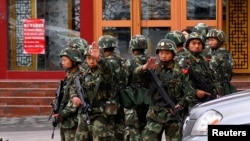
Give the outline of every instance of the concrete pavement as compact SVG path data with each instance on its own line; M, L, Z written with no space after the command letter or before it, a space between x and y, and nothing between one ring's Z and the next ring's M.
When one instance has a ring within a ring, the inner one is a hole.
M48 116L28 116L30 117L26 117L16 118L18 117L10 118L0 118L0 138L2 138L2 141L51 141L60 141L59 129L57 127L54 133L54 139L51 139L52 131L53 127L51 121L48 120Z
M24 117L4 118L0 118L0 140L2 137L2 141L60 141L59 127L58 129L57 127L54 133L54 138L52 139L51 140L52 130L53 129L51 121L48 120L48 116L30 116L28 117ZM163 138L162 141L165 141L165 138L163 134Z

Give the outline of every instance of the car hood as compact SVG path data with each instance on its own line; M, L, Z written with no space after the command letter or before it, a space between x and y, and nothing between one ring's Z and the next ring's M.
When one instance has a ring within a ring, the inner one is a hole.
M222 97L218 99L213 100L200 104L195 105L191 110L189 115L189 119L196 119L202 115L205 112L209 110L214 110L219 112L223 117L222 123L223 122L225 122L231 119L238 119L234 117L236 116L243 117L248 117L248 119L245 119L249 121L250 117L250 109L249 111L250 103L250 90L246 90L248 91L242 91L227 95ZM248 115L249 115L249 116L245 116Z

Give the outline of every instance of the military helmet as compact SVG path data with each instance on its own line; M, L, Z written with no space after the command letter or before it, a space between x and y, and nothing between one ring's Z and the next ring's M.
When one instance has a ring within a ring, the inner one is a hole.
M82 53L83 55L85 50L88 46L88 42L84 39L79 37L74 37L70 40L69 45L69 47L75 48L80 50Z
M118 43L116 38L110 35L104 35L100 37L99 36L98 43L99 47L103 48L101 49L108 48L116 48Z
M181 31L176 31L178 30L174 31L171 31L166 34L165 39L169 39L175 42L176 46L181 45L183 45L185 43L186 39L184 35Z
M159 50L168 50L173 51L174 55L178 54L177 53L176 46L175 42L169 39L161 39L158 43L156 49L156 54L160 53L159 52Z
M131 50L138 49L147 49L148 47L147 41L145 37L146 36L140 35L135 35L131 38L129 46Z
M89 45L86 49L84 55L83 54L84 59L85 57L90 55L90 49L92 46L93 45Z
M188 49L190 49L188 47L191 40L196 39L200 40L202 44L202 48L204 49L205 48L204 37L198 32L193 32L191 33L190 33L188 38L185 44L185 48Z
M198 32L202 34L203 37L204 35L204 39L205 38L208 32L208 26L204 23L198 23L194 26L193 31L194 32Z
M74 48L73 48L68 47L63 49L62 50L60 53L60 57L65 56L69 57L73 62L77 62L81 63L82 61L82 55L80 51L78 49Z
M207 38L213 37L218 39L218 41L222 43L226 41L226 36L224 32L224 31L216 29L211 29L207 34L206 38L209 39Z

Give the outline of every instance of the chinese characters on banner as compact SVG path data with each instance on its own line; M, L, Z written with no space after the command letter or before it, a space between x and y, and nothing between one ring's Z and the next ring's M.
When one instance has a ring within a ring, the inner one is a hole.
M23 22L23 53L26 54L44 54L45 52L45 26L44 19L24 19Z

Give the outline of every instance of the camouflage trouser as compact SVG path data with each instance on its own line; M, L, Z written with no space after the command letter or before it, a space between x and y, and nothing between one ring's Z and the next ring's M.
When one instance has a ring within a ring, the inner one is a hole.
M135 109L128 109L124 108L125 120L125 126L124 137L124 141L139 141L140 139L141 133L139 129L140 129L139 121L137 113Z
M124 121L125 123L125 117L123 107L120 107L118 113L115 117L115 124L114 131L115 129L115 134L117 141L123 141L124 133L125 125Z
M98 116L93 119L91 128L92 132L93 141L113 141L117 140L115 138L115 132L113 128L114 127L114 123L111 123L107 117L102 116Z
M178 123L177 122L173 122L169 124L167 124L167 126L165 128L165 133L166 141L180 141L182 136L182 129L181 131L182 126Z
M83 116L80 112L78 115L78 128L77 126L75 141L92 141L91 132L90 133L91 129L91 126L86 124L86 121L84 121Z
M142 133L142 141L161 141L162 135L165 130L165 133L166 141L179 141L181 136L180 131L181 126L177 121L173 120L170 120L173 118L169 112L165 111L160 111L156 112L152 110L149 110L147 114L147 123Z
M60 128L60 133L61 141L74 141L75 139L76 129L75 128L71 129Z

